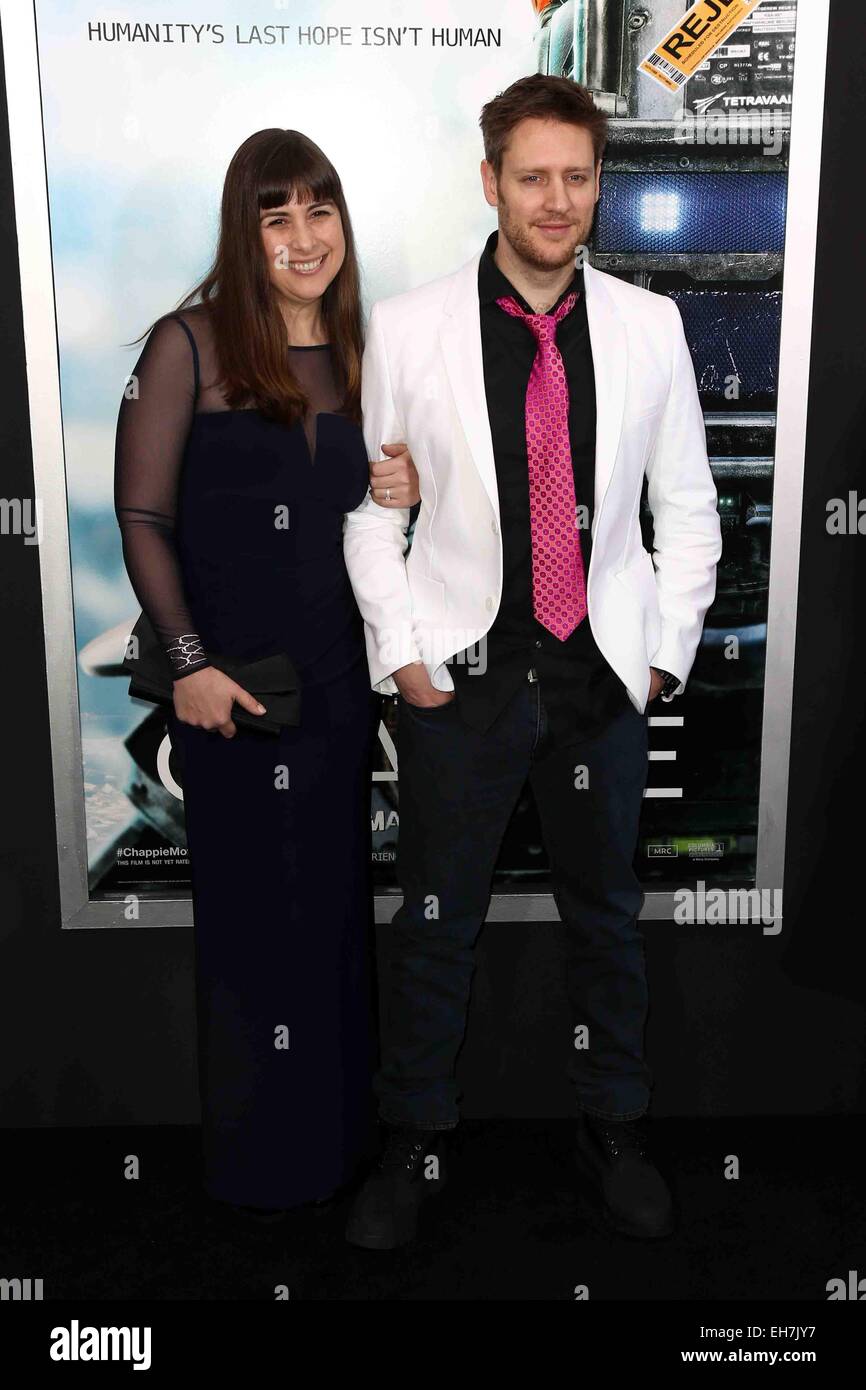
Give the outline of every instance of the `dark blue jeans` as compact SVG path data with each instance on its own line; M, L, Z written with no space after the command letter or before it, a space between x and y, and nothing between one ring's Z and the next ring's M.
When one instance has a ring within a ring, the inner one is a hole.
M559 915L568 928L568 991L574 1036L588 1045L577 1047L569 1037L569 1068L578 1108L603 1118L632 1119L647 1111L652 1080L642 1046L648 1004L642 936L636 922L643 895L633 866L647 765L647 717L632 706L597 734L560 747L552 744L539 682L525 682L486 734L464 725L454 701L426 710L400 699L397 739L401 824L396 868L405 901L394 917L395 934L386 1039L374 1084L382 1120L432 1129L453 1129L459 1118L455 1064L464 1035L477 937L486 914L494 867L507 824L528 776L537 802Z

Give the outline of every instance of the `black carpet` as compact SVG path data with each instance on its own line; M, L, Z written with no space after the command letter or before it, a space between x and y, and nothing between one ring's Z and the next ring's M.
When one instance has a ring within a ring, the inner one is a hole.
M660 1243L629 1240L609 1231L581 1198L570 1164L570 1122L465 1121L453 1139L447 1189L424 1206L422 1234L415 1245L389 1254L350 1248L342 1235L351 1194L344 1193L329 1207L297 1209L280 1226L263 1228L204 1197L199 1186L199 1130L185 1127L2 1131L2 1276L42 1279L44 1300L273 1300L275 1286L286 1285L292 1300L574 1301L576 1286L585 1285L591 1300L827 1300L826 1281L866 1270L866 1205L864 1201L862 1119L821 1116L815 1119L659 1120L651 1127L655 1160L674 1186L681 1214L678 1232ZM140 1161L140 1178L130 1181L123 1176L131 1154ZM731 1154L739 1158L739 1179L723 1176Z

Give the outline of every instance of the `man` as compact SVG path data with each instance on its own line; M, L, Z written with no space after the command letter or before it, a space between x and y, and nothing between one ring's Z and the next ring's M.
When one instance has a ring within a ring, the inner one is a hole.
M569 943L570 1065L578 1109L577 1166L617 1229L650 1238L673 1229L672 1194L648 1155L644 1122L652 1081L642 1050L648 994L638 916L643 896L632 866L647 767L647 703L682 691L695 656L721 550L720 527L694 371L674 302L594 269L582 257L597 203L606 120L585 89L561 77L533 75L516 82L483 109L483 190L499 221L484 250L456 273L373 306L364 361L364 429L371 458L385 439L405 438L418 470L422 505L407 558L408 511L380 508L370 497L347 518L344 554L365 625L372 686L400 697L398 738L401 820L397 867L404 903L397 913L389 1030L374 1087L388 1135L380 1161L356 1199L346 1238L367 1248L392 1248L413 1238L420 1201L443 1182L445 1133L458 1123L455 1065L465 1027L475 941L486 912L495 862L508 820L528 776L538 805L556 898ZM653 556L642 545L638 514L644 473L654 522Z

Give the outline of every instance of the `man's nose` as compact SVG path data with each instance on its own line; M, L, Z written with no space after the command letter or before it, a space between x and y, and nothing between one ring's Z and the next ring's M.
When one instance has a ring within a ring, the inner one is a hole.
M570 193L575 186L569 185L563 181L558 183L552 182L548 186L545 206L552 211L564 211L570 207Z

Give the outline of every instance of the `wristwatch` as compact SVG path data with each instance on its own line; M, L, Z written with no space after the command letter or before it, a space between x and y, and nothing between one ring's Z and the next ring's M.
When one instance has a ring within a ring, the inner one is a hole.
M661 668L651 667L665 678L659 692L660 696L665 702L669 702L673 699L675 691L680 684L679 678L671 673Z

